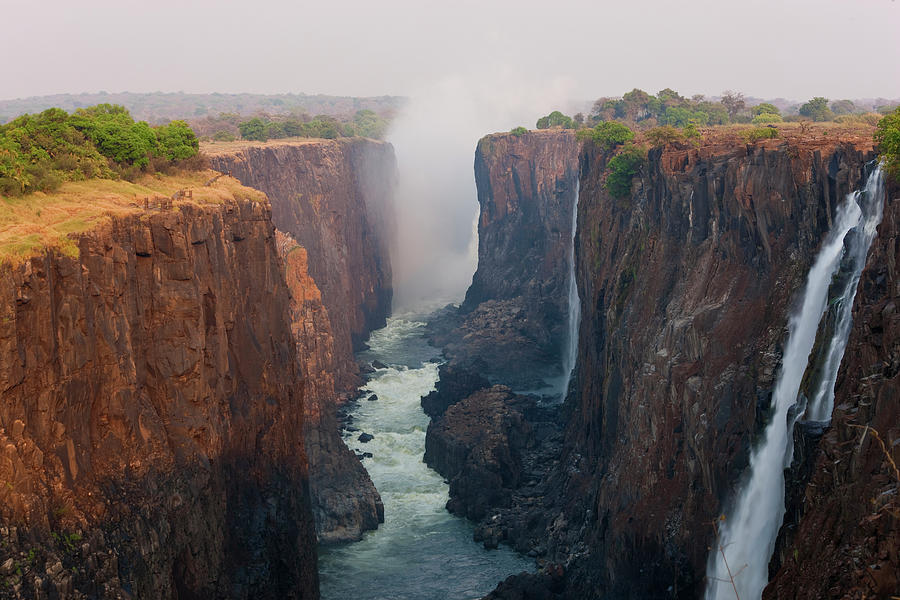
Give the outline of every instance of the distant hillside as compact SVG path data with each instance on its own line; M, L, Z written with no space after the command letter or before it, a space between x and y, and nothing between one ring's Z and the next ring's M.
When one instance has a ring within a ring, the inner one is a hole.
M0 124L24 113L36 113L51 107L58 107L70 112L76 109L103 103L118 104L126 107L136 120L144 120L152 124L166 122L175 119L193 120L222 113L233 113L249 115L261 112L272 114L285 114L297 112L313 115L351 116L358 111L367 109L388 117L405 103L405 98L396 96L360 97L296 94L231 94L217 93L209 94L165 93L161 92L145 93L101 93L63 94L0 101Z

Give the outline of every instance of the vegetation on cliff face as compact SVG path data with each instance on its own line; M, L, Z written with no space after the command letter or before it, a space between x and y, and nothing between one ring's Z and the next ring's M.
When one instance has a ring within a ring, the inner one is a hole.
M198 140L185 121L174 121L166 125L153 127L142 121L135 122L124 106L102 104L79 110L72 114L58 108L48 109L36 115L24 115L0 127L0 195L15 196L36 191L54 191L65 181L77 181L96 178L133 180L143 172L158 172L197 156L199 148Z
M900 179L900 106L894 112L887 115L878 123L875 135L875 140L878 145L878 150L886 170L892 177Z

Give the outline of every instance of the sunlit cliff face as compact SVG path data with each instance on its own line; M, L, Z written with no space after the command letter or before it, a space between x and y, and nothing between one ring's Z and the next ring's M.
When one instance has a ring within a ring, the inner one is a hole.
M478 139L488 132L505 131L517 126L533 127L536 118L564 105L568 84L565 80L537 81L504 67L486 67L481 73L449 76L423 87L413 95L406 109L393 124L388 140L394 145L399 167L399 180L396 198L398 233L392 257L394 278L394 313L435 308L449 302L461 301L474 273L477 260L477 223L478 207L473 172L474 151Z

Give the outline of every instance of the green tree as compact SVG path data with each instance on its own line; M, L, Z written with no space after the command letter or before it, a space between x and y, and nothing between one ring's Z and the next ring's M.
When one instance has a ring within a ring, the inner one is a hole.
M193 131L185 121L177 120L156 129L158 151L159 155L171 161L187 159L197 155L199 151L199 142Z
M831 111L836 115L846 115L858 112L856 105L850 100L845 99L843 100L839 100L833 101L830 105Z
M768 113L761 113L752 118L751 122L756 125L774 123L782 122L783 120L780 114Z
M780 115L780 110L774 105L770 103L762 103L751 108L751 112L754 117L761 114L767 114Z
M574 128L574 121L569 117L558 111L553 111L548 115L539 119L536 124L537 129L546 129L556 127L566 129L570 129Z
M617 146L633 140L635 135L631 129L620 123L613 121L604 121L595 126L590 132L590 139L604 150L609 151Z
M255 117L247 121L239 123L238 127L242 138L246 140L267 141L266 123L260 117Z
M633 177L637 174L646 159L646 151L640 147L628 144L621 152L609 160L607 164L607 173L605 187L614 198L624 198L630 195Z
M883 164L886 171L896 179L900 178L900 106L891 113L882 118L878 123L874 137Z
M522 125L511 130L511 134L517 137L519 137L528 133L528 132L527 128L523 127Z
M831 120L834 116L832 112L828 107L828 99L821 97L815 97L806 103L799 107L799 111L800 115L807 117L814 121L818 122Z

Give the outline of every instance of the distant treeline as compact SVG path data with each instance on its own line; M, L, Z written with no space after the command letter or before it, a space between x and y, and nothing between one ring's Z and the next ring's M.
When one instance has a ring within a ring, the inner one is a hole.
M199 147L197 137L185 121L177 121L154 127L143 121L135 121L126 108L118 105L102 104L80 109L71 114L60 108L50 108L38 114L25 114L0 127L0 195L15 196L35 191L52 191L65 181L105 178L133 179L142 173L164 171L176 166L193 166Z
M759 125L787 121L835 121L840 123L857 122L875 125L882 116L890 112L897 106L894 102L877 107L877 113L858 107L850 100L830 101L823 97L816 97L803 104L793 107L783 112L772 103L764 102L752 106L747 103L743 94L729 91L724 92L719 99L712 100L699 95L688 98L671 89L667 88L653 95L637 88L619 97L603 97L594 102L591 112L587 117L580 113L570 117L557 110L537 120L536 127L542 129L556 127L577 129L591 126L603 121L619 121L639 130L646 130L661 126L670 126L679 128L751 123Z
M321 138L330 139L358 136L380 139L385 135L389 121L370 110L359 110L351 118L341 119L327 115L318 115L314 117L304 114L284 116L263 114L249 119L245 119L236 114L223 114L218 117L205 119L199 126L201 139L217 141L233 141L239 137L245 140L266 141L270 139L277 139L295 137Z
M294 113L322 114L345 118L361 110L371 110L383 116L389 117L404 104L405 98L394 96L360 97L296 94L227 94L223 93L197 94L155 92L151 93L100 93L64 94L9 100L0 100L0 124L10 120L16 116L27 113L37 113L52 107L59 107L69 112L102 103L123 105L137 120L145 120L152 124L166 123L174 119L183 119L194 125L196 120L225 113L235 113L247 116L259 113L287 115Z

